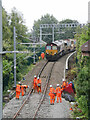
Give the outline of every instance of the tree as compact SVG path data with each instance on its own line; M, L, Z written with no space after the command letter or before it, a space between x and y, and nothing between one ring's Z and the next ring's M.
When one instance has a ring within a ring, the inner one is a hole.
M90 64L90 57L84 56L83 58L82 55L81 50L81 46L87 41L89 40L90 36L88 35L90 31L86 28L88 27L86 26L83 28L78 27L77 30L77 34L75 35L76 41L76 48L78 61L77 66L77 71L78 69L77 74L77 80L75 82L77 97L77 100L79 104L79 108L82 110L82 114L80 114L84 116L82 117L88 118L89 109L86 108L88 108L89 98L90 84L89 85L90 81L90 76L89 72L90 74L90 68L89 70Z
M56 20L56 18L52 16L51 16L48 14L45 15L41 17L42 18L37 21L34 21L35 33L38 38L39 33L40 35L40 29L39 31L40 25L41 24L59 24L60 23L61 24L66 23L64 24L69 23L78 23L78 21L76 20L72 20L68 19L58 22L58 20ZM59 28L54 28L54 40L67 39L72 38L70 39L74 38L74 33L76 29L77 28L70 28L66 27L68 28L61 28L63 29ZM52 42L52 34L51 36L49 35L45 36L43 35L42 38L45 42L49 43ZM52 33L52 29L50 28L44 28L43 30L42 28L43 34L44 34L49 33L53 34ZM66 32L63 34L61 33L60 35L59 32Z
M29 40L24 38L19 35L21 35L25 37L29 37L28 36L29 33L27 32L28 30L26 26L24 24L23 15L16 10L16 8L13 8L12 13L8 15L6 11L5 10L4 8L2 11L2 19L3 23L2 21L3 27L3 51L12 51L14 50L13 45L13 28L15 25L16 29L16 35L17 35L16 39L16 43L18 42L29 42ZM3 90L9 89L11 86L12 88L12 86L14 82L13 78L14 74L13 63L13 59L14 55L9 53L3 56ZM29 63L31 62L23 59L28 55L26 54L17 54L17 63L16 61L17 66L16 69L18 73L17 74L17 80L21 80L22 74L24 74L26 72L25 70L27 70L28 66L28 61ZM16 44L17 48L16 49L21 51L22 49L22 51L27 50L27 46L23 45L18 45ZM24 69L24 73L22 71L22 66Z
M37 38L38 36L39 38L40 30L40 24L57 24L58 22L58 20L52 15L47 14L41 17L41 18L36 21L34 21L35 34ZM49 35L45 36L42 36L42 40L43 40L48 43L52 41L52 34L51 36ZM49 29L45 28L44 30L43 28L43 33L46 33L44 34L48 33L52 33L52 29L50 27Z
M76 28L72 27L74 28L69 27L63 28L60 30L65 32L65 34L61 35L63 34L60 35L60 39L73 39L74 37L74 33L76 32ZM78 23L78 21L76 20L66 19L61 21L58 23L63 24L76 23Z
M3 30L2 28L3 32L3 49L4 51L8 51L10 49L11 45L11 37L13 34L10 28L10 17L11 16L7 15L7 13L3 7L2 12L2 22Z

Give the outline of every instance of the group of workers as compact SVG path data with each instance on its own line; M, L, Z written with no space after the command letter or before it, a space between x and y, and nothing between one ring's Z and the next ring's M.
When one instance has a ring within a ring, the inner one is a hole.
M35 93L36 89L38 93L41 92L41 79L35 75L33 81L33 89Z
M64 90L68 84L68 82L66 82L63 78L63 82L61 86L61 88L59 84L58 83L56 89L53 88L51 84L50 87L50 91L48 95L50 96L50 104L53 105L54 105L56 95L57 97L57 103L59 103L59 100L61 104L62 100L61 95ZM27 85L20 84L22 83L20 81L16 86L16 99L19 99L20 94L20 92L23 97L26 92L26 88L29 88L29 86ZM33 81L33 90L34 92L37 91L37 93L41 92L41 79L35 75Z
M61 95L64 90L68 84L68 82L66 82L63 78L63 82L61 86L61 88L59 84L58 83L56 89L53 88L51 84L50 87L50 91L48 95L50 96L50 104L53 105L54 105L56 95L57 97L57 102L58 104L60 100L60 104L62 102Z
M16 86L16 99L19 99L20 94L20 92L23 97L26 93L26 88L30 88L29 87L28 85L24 85L20 83L22 82L18 82L18 84Z

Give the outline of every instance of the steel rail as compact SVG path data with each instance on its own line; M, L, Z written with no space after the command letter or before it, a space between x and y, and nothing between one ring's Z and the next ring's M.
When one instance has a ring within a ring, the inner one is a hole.
M34 120L36 116L41 105L44 100L44 98L46 94L47 89L49 82L51 76L52 70L56 62L54 62L52 66L48 76L46 81L46 85L44 89L43 95L38 106L36 111L35 112L34 117L33 115L33 120Z
M30 89L28 95L24 101L20 108L16 113L12 119L13 120L18 116L21 110L29 98L33 91L33 86L32 84L32 89ZM46 65L47 65L48 61L43 65L43 66L40 71L38 75L40 77L41 74Z

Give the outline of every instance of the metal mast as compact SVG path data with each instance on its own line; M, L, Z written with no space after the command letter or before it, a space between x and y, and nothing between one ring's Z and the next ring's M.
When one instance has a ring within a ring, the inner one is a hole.
M14 26L14 85L16 88L16 51L15 53L16 49L16 31Z
M3 84L2 78L3 80L2 73L2 54L0 54L0 120L2 119L2 113L3 115L2 110L2 96L3 92L2 91L2 82ZM0 0L0 52L2 52L2 0Z
M90 23L90 0L88 3L88 23Z
M54 25L52 28L52 42L54 42Z

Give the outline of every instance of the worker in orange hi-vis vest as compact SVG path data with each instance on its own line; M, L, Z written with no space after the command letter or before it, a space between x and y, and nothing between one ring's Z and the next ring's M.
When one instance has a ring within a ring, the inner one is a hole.
M44 53L43 51L41 54L42 59L44 59L45 54Z
M27 85L21 85L21 92L23 97L26 92L26 88L30 87ZM24 92L25 92L25 93L24 94Z
M59 84L57 84L56 91L57 99L57 103L59 103L59 99L61 103L62 102L61 95L61 91L62 93L60 86L59 88Z
M21 90L21 82L19 82L16 86L16 99L19 99L19 97Z
M37 88L37 78L35 74L33 82L33 85L34 93Z
M28 85L23 85L24 87L24 91L26 95L26 88L30 88L29 87Z
M24 95L24 85L21 85L21 91L23 97Z
M50 86L50 91L48 95L50 96L50 105L54 105L55 98L55 94L56 94L55 90L52 86L51 84Z
M37 91L38 93L41 92L41 80L38 76L37 78Z
M62 86L63 89L65 89L67 85L65 79L61 80L63 81Z

